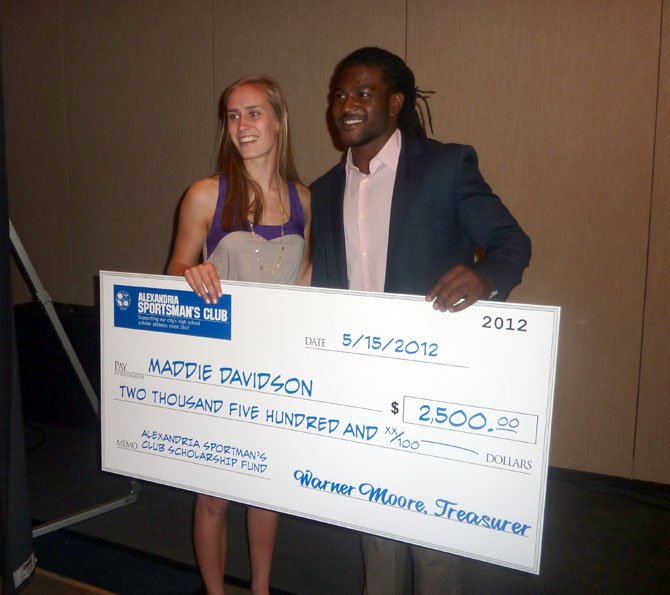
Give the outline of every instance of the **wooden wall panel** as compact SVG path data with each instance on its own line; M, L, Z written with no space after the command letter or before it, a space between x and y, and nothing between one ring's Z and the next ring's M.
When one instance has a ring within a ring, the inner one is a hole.
M405 0L370 0L363 2L344 0L337 2L314 2L310 0L278 0L271 2L256 0L240 3L227 0L214 0L214 55L216 97L220 98L226 86L241 76L254 73L268 74L278 81L287 98L296 164L303 181L308 184L335 164L342 154L335 149L328 132L326 118L329 82L336 63L351 51L364 45L380 45L402 55L404 51L405 27Z
M408 12L408 62L414 67L420 86L438 91L432 103L437 137L472 144L478 149L483 171L534 240L534 257L523 285L512 294L512 301L559 305L563 308L551 459L552 465L624 476L631 476L650 197L661 1L657 0L600 2L533 0L515 2L411 0Z
M141 1L67 0L64 5L64 45L70 188L72 209L73 265L78 272L75 279L75 302L93 303L97 270L108 269L156 273L163 272L169 252L175 209L182 194L191 180L206 174L209 170L215 111L212 99L211 1L147 0Z
M670 45L670 3L666 2L664 10L661 44L662 51L659 70L659 87L651 217L649 260L647 276L641 373L635 451L634 478L663 483L670 483L670 385L670 263Z
M670 481L667 454L669 373L668 250L670 246L670 58L670 11L665 1L658 121L656 111L662 0L563 1L403 0L326 3L304 0L189 0L6 0L2 5L2 51L10 214L47 289L56 301L94 304L96 272L102 268L162 272L169 251L175 207L189 183L213 172L219 102L224 87L243 74L262 71L279 79L289 101L296 161L307 184L340 159L326 126L328 84L337 60L360 45L380 45L406 57L421 87L438 91L431 101L437 139L471 143L479 150L483 172L534 239L534 258L523 285L511 295L514 301L555 304L563 307L552 453L552 465L663 482ZM20 277L15 275L15 301L30 299Z
M61 10L61 3L38 0L8 0L2 3L2 59L9 207L11 219L42 282L50 294L65 302L74 302L74 274L71 260L72 242L70 223L71 213L68 198L66 123L64 104ZM12 277L15 302L31 301L30 291L15 266Z

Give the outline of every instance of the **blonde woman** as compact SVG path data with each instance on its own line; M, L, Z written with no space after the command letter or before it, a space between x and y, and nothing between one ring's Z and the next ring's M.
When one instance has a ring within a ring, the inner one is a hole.
M267 76L248 76L237 81L224 91L225 121L222 141L220 174L194 183L187 192L181 205L175 245L167 270L168 274L184 276L192 289L208 303L217 301L222 291L219 279L306 285L310 283L309 245L310 203L309 190L299 182L292 156L286 104L278 84ZM226 519L227 501L198 493L196 498L193 535L196 558L208 595L222 595L227 541ZM278 513L252 507L248 507L247 522L253 595L268 595L270 573L278 521Z

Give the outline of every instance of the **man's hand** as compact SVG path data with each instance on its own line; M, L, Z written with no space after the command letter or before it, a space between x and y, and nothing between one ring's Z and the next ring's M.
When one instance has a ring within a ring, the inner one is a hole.
M494 288L485 277L467 266L459 265L444 273L426 295L426 301L433 302L433 308L442 312L457 312L463 310L479 300L488 298Z

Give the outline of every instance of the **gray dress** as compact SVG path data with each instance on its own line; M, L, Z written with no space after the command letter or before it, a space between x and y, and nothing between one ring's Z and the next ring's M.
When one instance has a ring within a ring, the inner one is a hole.
M203 251L205 260L214 264L220 279L270 283L289 284L295 283L304 251L304 215L295 184L290 182L288 186L290 211L289 221L282 226L258 225L253 226L254 233L245 230L225 232L220 228L221 213L225 199L226 187L225 177L221 174L219 178L219 190L215 212Z

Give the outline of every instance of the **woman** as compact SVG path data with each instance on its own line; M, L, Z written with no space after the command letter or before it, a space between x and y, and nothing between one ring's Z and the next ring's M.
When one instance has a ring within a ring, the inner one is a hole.
M237 81L224 92L225 118L221 156L222 174L193 183L187 192L181 206L174 250L167 268L168 274L184 276L194 291L208 303L216 302L222 293L219 278L249 281L308 285L311 271L308 257L310 210L308 189L299 183L292 157L286 103L276 82L267 76L248 76ZM196 500L194 519L194 542L196 558L208 595L222 595L226 546L226 512L228 501L198 493ZM277 513L249 506L247 520L253 595L268 595L270 570L278 521ZM201 252L205 262L199 263Z

